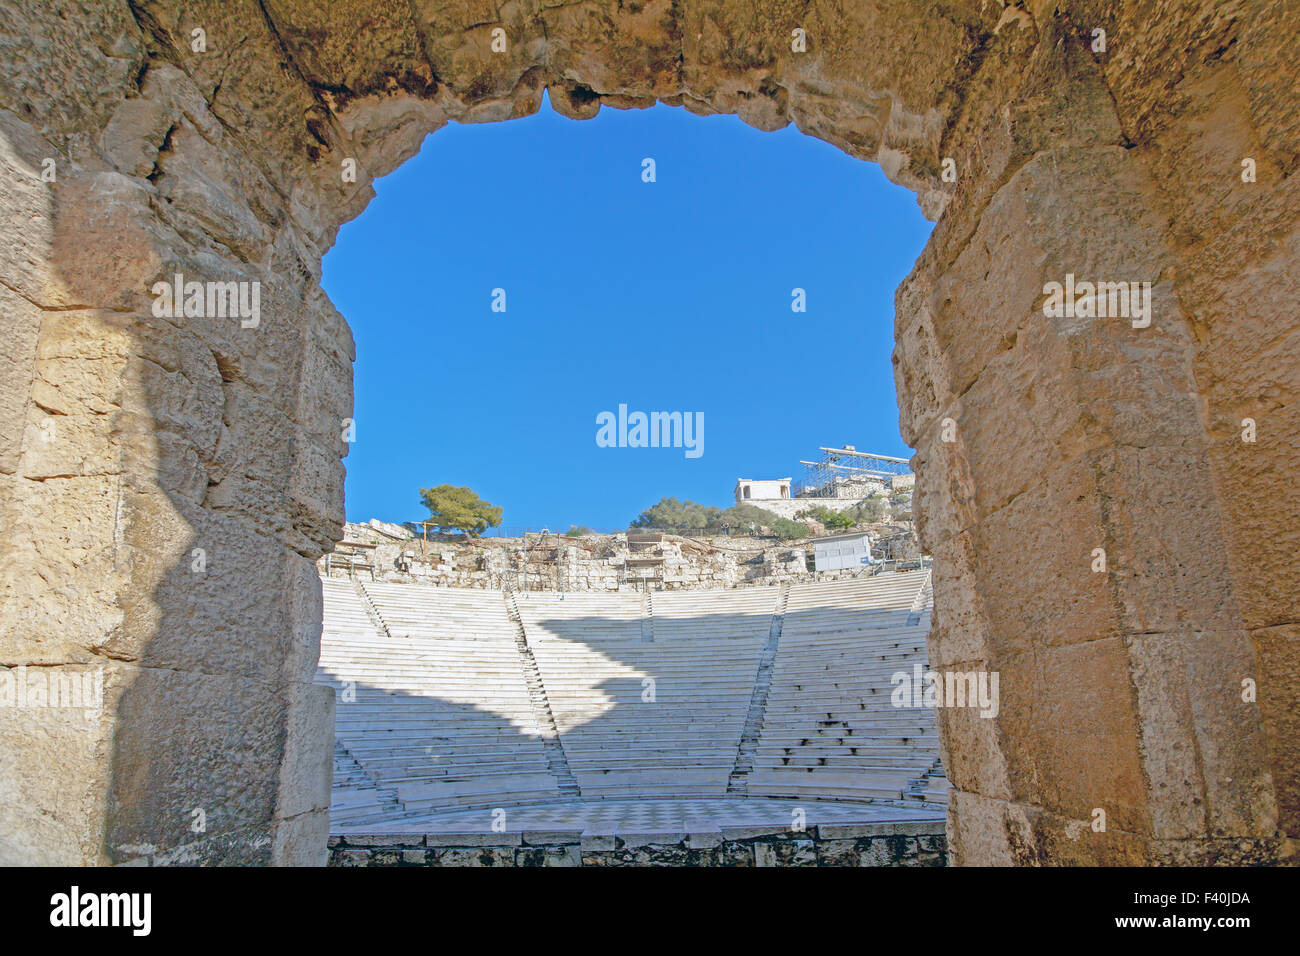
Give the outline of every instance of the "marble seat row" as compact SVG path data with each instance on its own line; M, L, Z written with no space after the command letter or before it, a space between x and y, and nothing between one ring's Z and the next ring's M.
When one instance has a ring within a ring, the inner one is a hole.
M345 821L458 807L484 807L561 799L560 777L571 773L584 799L721 797L729 791L750 712L763 717L745 781L750 796L942 801L947 785L936 768L938 745L932 712L891 706L891 676L924 663L930 610L923 575L892 573L840 582L790 586L777 642L773 624L782 594L774 587L654 594L518 593L323 579L325 613L318 681L337 689L334 817ZM756 680L767 653L771 678L757 707ZM512 600L522 631L511 618Z
M751 794L848 799L939 799L929 788L929 775L936 767L939 751L933 710L894 707L892 677L928 665L924 640L930 624L928 587L922 573L892 573L826 584L796 584L791 589L748 789Z
M336 741L376 787L390 790L405 813L454 806L469 807L557 799L561 793L549 766L509 617L498 592L469 592L367 582L359 592L351 581L324 580L325 611L318 681L336 687ZM376 628L366 609L367 598L388 633Z
M725 794L777 596L775 587L741 591L687 592L652 596L651 628L642 629L642 602L631 595L616 602L617 617L601 618L604 596L530 595L518 605L572 772L586 798L614 797L715 796Z

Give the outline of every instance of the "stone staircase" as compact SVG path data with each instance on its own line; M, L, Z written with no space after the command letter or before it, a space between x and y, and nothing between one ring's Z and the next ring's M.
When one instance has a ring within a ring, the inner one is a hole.
M651 591L647 588L643 596L641 626L641 639L643 643L654 643L653 613L653 599Z
M543 743L549 770L556 780L559 792L564 799L581 800L581 790L570 768L536 660L528 643L527 636L517 605L513 588L508 587L502 591L508 616L514 628L515 637L538 731Z
M924 803L943 801L937 783L923 783L939 754L934 714L931 710L894 707L890 691L893 674L925 661L929 612L928 573L884 572L874 576L813 584L792 584L782 623L781 641L764 710L762 730L745 794L818 799L860 799L905 802L914 787Z
M392 819L401 815L402 810L395 789L378 786L346 748L336 740L334 749L331 806L331 827L363 825Z
M518 646L516 630L499 593L366 581L363 588L393 637L376 628L351 582L323 582L326 599L318 682L349 690L336 708L335 735L378 787L394 788L402 812L408 816L454 808L494 806L562 799L558 784L551 770Z
M772 670L779 644L783 621L789 597L789 583L781 584L780 594L770 624L768 639L762 653L734 767L728 781L727 793L742 795L747 794L747 778L753 767L755 754L761 734L767 698L771 685Z
M946 805L950 786L940 760L936 759L922 776L909 780L909 787L903 794L904 799L909 802Z
M914 626L919 624L925 611L933 607L933 593L932 574L928 569L925 573L925 579L913 602L907 621L907 626Z
M352 578L353 586L367 615L375 629L389 639L393 638L386 623L371 599L363 584L359 579Z

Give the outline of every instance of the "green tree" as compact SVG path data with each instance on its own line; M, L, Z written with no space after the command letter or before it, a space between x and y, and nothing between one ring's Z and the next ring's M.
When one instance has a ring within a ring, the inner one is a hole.
M817 505L796 513L796 518L810 518L817 521L829 530L842 530L854 527L857 522L855 515L852 511L833 511L823 506Z
M718 524L727 523L734 534L738 529L746 531L751 523L757 528L766 528L771 533L783 540L790 540L808 537L809 531L808 526L799 521L789 519L753 505L738 504L720 513Z
M629 526L634 529L683 530L705 530L718 523L719 508L708 506L703 506L690 501L682 502L675 498L667 497L644 511Z
M486 529L501 525L503 509L481 499L469 488L444 484L437 487L419 490L421 501L430 511L429 521L440 531L460 530L473 537L479 537Z
M720 534L725 525L733 533L747 531L750 524L767 529L784 540L806 537L809 529L803 523L784 518L753 505L739 504L724 510L714 506L703 506L690 501L682 502L674 498L666 498L642 512L631 524L631 529L649 529L671 531L700 531Z
M566 537L577 538L591 533L591 529L586 526L579 526L571 524L570 528L565 534Z

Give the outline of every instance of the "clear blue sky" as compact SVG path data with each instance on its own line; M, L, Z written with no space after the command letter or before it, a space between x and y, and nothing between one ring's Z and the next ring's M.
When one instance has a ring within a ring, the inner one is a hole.
M419 155L376 184L377 196L361 216L344 227L324 262L324 286L355 332L357 440L345 461L348 520L425 518L417 489L443 483L468 486L504 510L504 526L621 528L665 495L728 507L736 478L800 477L799 459L815 459L818 446L852 444L863 450L909 457L901 441L891 363L894 289L911 268L931 230L910 192L888 183L879 169L794 130L760 133L730 116L701 118L672 107L602 113L585 123L559 117L547 104L533 117L489 125L449 125L427 139ZM703 412L703 456L688 459L681 448L598 448L596 416L623 403L629 410ZM791 312L791 291L806 289L807 313ZM655 159L657 182L642 182L642 159ZM490 311L495 287L506 290L506 312Z

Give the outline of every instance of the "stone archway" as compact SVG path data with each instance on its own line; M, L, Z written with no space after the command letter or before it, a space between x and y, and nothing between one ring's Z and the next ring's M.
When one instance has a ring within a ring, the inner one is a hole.
M1300 12L1267 1L1192 11L1156 0L1122 6L1073 0L743 4L713 0L507 4L282 0L125 0L68 9L22 0L0 11L4 70L0 72L0 308L9 349L0 360L0 513L3 517L0 664L103 668L106 710L90 727L69 730L54 711L10 711L1 726L0 857L6 862L320 862L327 832L331 694L311 686L321 618L313 561L340 535L345 420L351 415L351 334L318 287L321 254L371 197L368 181L393 169L442 123L498 121L537 110L543 89L567 116L668 101L700 113L731 112L765 130L791 123L881 167L940 221L897 299L895 362L904 437L915 449L923 540L937 558L934 666L999 670L1003 708L995 720L941 711L944 759L955 789L948 830L955 863L1118 863L1272 861L1287 857L1300 820L1298 499L1288 466L1296 462L1300 200L1294 187L1300 127L1289 52ZM1045 283L1082 279L1152 283L1152 323L1044 316ZM260 282L259 322L155 313L155 283Z

